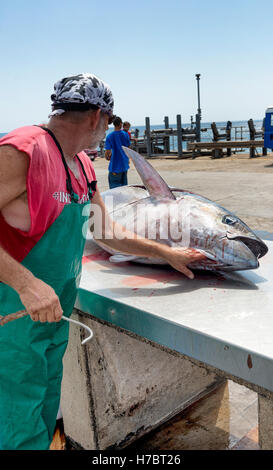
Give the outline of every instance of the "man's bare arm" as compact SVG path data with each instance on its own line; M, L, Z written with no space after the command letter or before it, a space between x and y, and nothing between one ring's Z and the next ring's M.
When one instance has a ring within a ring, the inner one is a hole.
M34 321L59 321L62 314L62 310L57 296L52 288L36 277L26 268L20 263L13 258L0 246L0 281L8 285L17 291L23 304ZM0 211L13 201L26 192L26 181L28 166L28 156L23 152L21 152L10 146L0 146Z
M108 214L101 196L98 189L93 198L93 204L96 204L100 207L102 219L102 230L99 238L96 233L96 226L94 233L94 239L98 239L105 245L122 252L150 258L161 258L165 260L176 269L191 279L195 278L193 274L187 267L188 264L205 259L204 255L193 249L171 248L169 246L138 236L138 235L128 231L123 227L112 220ZM118 236L119 232L122 236Z

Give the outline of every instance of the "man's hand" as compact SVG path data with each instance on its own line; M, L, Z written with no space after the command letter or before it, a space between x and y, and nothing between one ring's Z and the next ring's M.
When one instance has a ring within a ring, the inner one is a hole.
M31 282L19 292L20 298L27 311L31 317L33 321L48 322L60 322L63 311L59 301L59 299L54 290L48 285L39 279L34 278Z
M105 156L106 160L110 161L111 159L112 151L110 150L106 150L105 152Z
M191 270L187 268L188 264L204 260L206 257L205 255L192 248L172 248L162 245L163 253L163 257L172 267L181 272L190 279L194 279L194 275Z

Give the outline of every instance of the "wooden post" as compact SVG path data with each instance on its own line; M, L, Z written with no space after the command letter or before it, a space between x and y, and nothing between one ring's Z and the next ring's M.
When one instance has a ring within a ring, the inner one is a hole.
M177 115L177 139L178 153L178 157L181 158L183 157L182 137L182 130L181 119L181 115Z
M250 158L254 158L255 156L255 147L250 147L249 152L249 156Z
M150 158L152 153L151 146L151 141L150 124L150 118L148 117L145 118L146 132L146 136L147 154L147 158Z
M196 141L199 142L201 141L201 118L200 114L196 114L196 125L195 123L196 129Z
M215 122L212 122L211 125L211 127L213 135L213 141L215 141L215 142L219 140L219 133Z
M169 154L170 152L170 137L169 135L164 138L164 152L165 154ZM164 118L165 129L169 129L169 118L170 117L166 116Z
M263 126L261 131L256 131L255 125L254 124L253 119L249 119L248 122L249 132L250 136L250 140L252 140L254 141L257 136L257 138L262 137L263 139L264 133L264 123L263 121ZM256 157L255 156L255 149L256 148L252 147L250 149L250 158ZM262 151L263 156L267 155L267 148L266 150L263 146Z
M231 121L227 121L226 130L226 137L227 141L231 141L231 133L232 125ZM227 156L231 156L232 152L231 153L231 148L228 148L227 151Z
M265 122L265 118L263 118L262 129L262 138L264 138ZM262 154L263 156L267 156L267 148L263 147L262 150Z
M255 128L254 124L253 119L249 119L248 122L249 132L250 140L254 141L255 139ZM249 157L251 158L255 157L255 147L250 147L249 152Z
M136 128L134 134L134 138L132 142L131 141L131 145L133 145L133 147L132 147L137 153L139 150L138 140L139 136L139 130L140 129Z

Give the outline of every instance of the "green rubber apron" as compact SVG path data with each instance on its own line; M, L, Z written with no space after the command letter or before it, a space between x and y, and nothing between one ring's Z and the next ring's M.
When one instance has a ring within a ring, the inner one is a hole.
M47 450L52 440L60 399L60 392L62 376L62 360L68 341L69 323L62 320L58 323L48 323L34 322L27 316L0 327L0 450ZM50 133L60 151L67 174L67 189L71 196L71 204L66 205L59 216L23 261L22 264L38 278L50 285L59 297L64 316L70 317L74 306L81 273L81 264L85 240L83 231L87 224L88 216L83 208L90 203L78 204L79 197L73 192L70 175L61 149L53 134L46 129ZM2 315L18 311L24 308L16 291L2 282L0 286L0 311ZM95 185L87 181L90 199ZM87 179L82 163L80 162L84 174Z

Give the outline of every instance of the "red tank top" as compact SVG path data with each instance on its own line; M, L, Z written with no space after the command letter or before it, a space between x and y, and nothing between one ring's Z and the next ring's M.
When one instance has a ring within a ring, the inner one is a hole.
M59 149L51 136L44 130L36 126L27 126L14 130L0 139L0 145L10 145L21 151L26 153L29 157L29 164L26 183L27 189L28 204L31 220L31 226L29 231L25 232L9 225L0 212L0 244L12 257L21 262L27 255L61 213L66 204L71 204L71 199L66 186L66 172L64 167ZM83 203L89 200L87 182L79 161L77 160L80 176L79 181L75 176L72 171L68 169L71 179L73 190L79 197L79 203ZM91 182L96 180L95 172L91 161L84 152L80 152L78 156L84 168L88 181Z

